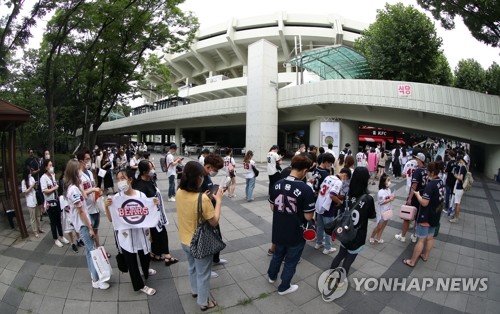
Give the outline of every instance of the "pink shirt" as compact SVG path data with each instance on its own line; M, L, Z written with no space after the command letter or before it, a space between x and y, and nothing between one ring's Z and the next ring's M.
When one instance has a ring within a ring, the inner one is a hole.
M370 152L368 155L368 171L373 172L371 171L376 171L377 169L378 160L376 152Z

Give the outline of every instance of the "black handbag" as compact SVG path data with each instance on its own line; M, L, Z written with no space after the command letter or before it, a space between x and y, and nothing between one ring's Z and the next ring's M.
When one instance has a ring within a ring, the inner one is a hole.
M258 177L259 173L260 173L258 169L253 165L252 164L252 169L255 175L255 177Z
M343 244L348 244L353 241L356 237L358 229L354 225L352 218L352 212L364 198L366 194L361 196L357 202L350 209L348 206L348 197L346 197L345 204L345 208L343 212L338 214L338 216L331 222L324 225L324 229L327 234L333 236Z
M199 193L198 202L198 225L193 236L191 241L190 246L191 253L194 258L201 259L219 252L224 249L226 245L223 241L220 231L216 228L210 225L209 221L203 221L202 214L202 193Z
M117 231L114 232L115 238L115 244L118 250L118 254L116 255L116 259L118 268L120 271L125 273L128 272L128 266L125 260L125 257L119 244L118 243L117 235Z

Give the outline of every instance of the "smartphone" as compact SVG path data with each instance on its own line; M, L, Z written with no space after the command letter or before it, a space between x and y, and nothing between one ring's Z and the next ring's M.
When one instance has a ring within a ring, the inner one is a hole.
M219 189L220 186L217 184L213 184L212 188L210 192L211 195L213 195L217 193Z

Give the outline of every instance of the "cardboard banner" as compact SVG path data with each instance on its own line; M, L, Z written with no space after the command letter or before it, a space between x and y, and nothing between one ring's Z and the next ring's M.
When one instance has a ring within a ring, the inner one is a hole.
M154 227L157 225L160 218L160 213L157 207L153 202L153 198L145 198L130 197L123 195L121 196L117 194L113 198L113 202L109 208L111 213L113 226L115 230L121 230L137 228L149 228Z

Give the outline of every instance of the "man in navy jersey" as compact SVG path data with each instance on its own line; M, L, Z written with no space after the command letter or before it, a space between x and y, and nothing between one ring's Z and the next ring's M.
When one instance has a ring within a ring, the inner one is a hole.
M293 292L298 289L298 285L291 284L291 280L294 275L303 250L305 245L302 226L312 219L314 213L315 207L314 193L310 187L302 181L313 162L308 157L301 155L293 156L291 163L291 174L287 178L277 181L271 188L269 200L271 208L273 212L272 243L276 246L268 270L269 282L274 284L280 270L283 260L285 261L281 275L281 283L278 288L278 295L285 295Z
M415 192L422 192L425 187L427 183L427 175L426 170L424 164L426 157L423 153L418 153L415 157L418 164L418 168L413 172L410 190L408 196L407 200L406 205L410 205L416 207L418 211L420 204L416 197ZM403 220L403 224L402 229L400 234L396 234L395 237L398 241L405 242L406 240L405 235L409 228L410 222L409 220ZM412 233L411 238L412 242L417 242L417 237Z
M335 159L332 154L328 153L324 153L322 156L322 160L319 166L316 167L313 171L312 177L313 177L310 182L312 183L314 192L315 192L315 196L317 197L319 190L320 187L326 177L330 175L329 171L335 161Z

